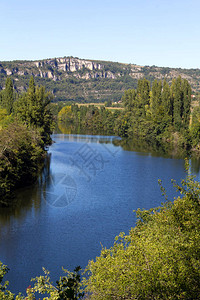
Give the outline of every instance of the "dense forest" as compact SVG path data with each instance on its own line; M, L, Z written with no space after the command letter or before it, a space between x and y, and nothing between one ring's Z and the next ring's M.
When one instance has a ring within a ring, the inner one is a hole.
M6 87L0 94L0 205L8 205L9 201L8 200L12 195L13 190L17 188L34 182L37 178L38 172L42 167L46 151L45 152L45 147L51 143L51 137L53 121L52 114L50 110L50 101L51 99L48 93L46 93L44 87L36 87L32 76L29 85L29 87L26 93L19 95L14 92L12 80L9 77L6 81Z
M156 80L152 84L146 79L140 79L136 89L130 89L125 92L122 98L124 110L109 110L104 107L98 108L94 106L82 106L74 105L63 107L58 115L58 121L72 123L79 127L95 132L100 132L110 134L114 134L132 139L139 138L151 143L169 143L173 145L187 149L193 148L198 149L199 145L200 131L200 121L199 123L200 111L199 106L191 108L191 89L190 85L186 79L179 77L173 80L171 86L164 80L163 82Z

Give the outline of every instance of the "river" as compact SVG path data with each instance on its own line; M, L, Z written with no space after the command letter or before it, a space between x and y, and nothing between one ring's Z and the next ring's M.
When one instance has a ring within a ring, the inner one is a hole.
M54 281L62 274L61 267L72 270L79 265L84 269L89 261L100 254L101 246L108 247L112 246L115 236L122 232L128 233L130 228L135 225L136 217L133 211L139 208L147 209L158 206L165 200L161 195L158 179L161 179L170 200L177 194L171 184L171 178L176 179L179 183L185 176L183 159L164 157L158 154L154 156L151 152L128 151L112 142L118 137L65 134L56 134L52 136L55 142L49 149L45 168L36 185L20 190L17 194L18 205L10 209L0 208L0 260L11 269L5 278L10 281L9 288L14 292L25 291L30 284L31 278L42 274L42 266L49 270ZM199 165L197 161L193 160L191 166L194 173L198 173Z

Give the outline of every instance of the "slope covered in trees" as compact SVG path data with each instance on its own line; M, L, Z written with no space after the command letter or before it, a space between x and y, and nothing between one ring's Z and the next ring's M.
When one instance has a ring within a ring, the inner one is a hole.
M58 101L62 100L66 101L83 102L102 102L110 100L115 101L119 101L125 90L136 88L138 79L146 78L152 83L155 79L163 81L165 77L167 82L171 84L172 80L180 75L182 78L187 79L192 87L193 93L200 93L200 69L183 69L167 68L152 66L139 66L135 64L128 64L113 62L81 59L72 57L63 57L61 58L46 59L38 61L24 61L0 62L0 90L5 86L5 80L8 75L13 80L15 89L19 92L27 91L30 78L33 74L35 82L39 85L45 85L48 91L54 95L54 100Z

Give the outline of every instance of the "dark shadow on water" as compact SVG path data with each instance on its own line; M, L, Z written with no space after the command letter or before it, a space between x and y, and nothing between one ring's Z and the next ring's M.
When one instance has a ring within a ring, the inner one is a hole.
M141 155L146 155L148 154L154 157L161 157L161 156L165 158L181 158L183 159L187 157L190 157L190 153L184 149L176 148L174 148L170 145L166 143L160 144L162 143L154 142L150 143L144 140L132 138L132 139L129 138L125 139L125 138L120 141L116 140L113 143L116 145L120 146L126 151L134 151Z
M9 223L12 216L13 217L14 217L20 221L22 221L26 217L26 213L32 209L34 209L34 212L40 211L41 205L41 194L44 189L49 185L48 181L50 177L49 175L50 173L51 154L47 154L44 162L44 166L41 172L38 176L38 180L32 185L18 189L16 192L15 190L13 202L9 207L0 207L0 221L1 225L5 225Z

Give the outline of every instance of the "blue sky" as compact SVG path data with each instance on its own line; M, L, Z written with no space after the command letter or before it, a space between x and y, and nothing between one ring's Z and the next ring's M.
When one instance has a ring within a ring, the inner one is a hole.
M200 9L200 1L173 0L103 0L99 1L93 0L22 0L0 0L0 61L9 60L33 60L65 56L71 56L89 59L106 60L143 65L151 65L186 68L200 68L200 19L199 15Z

